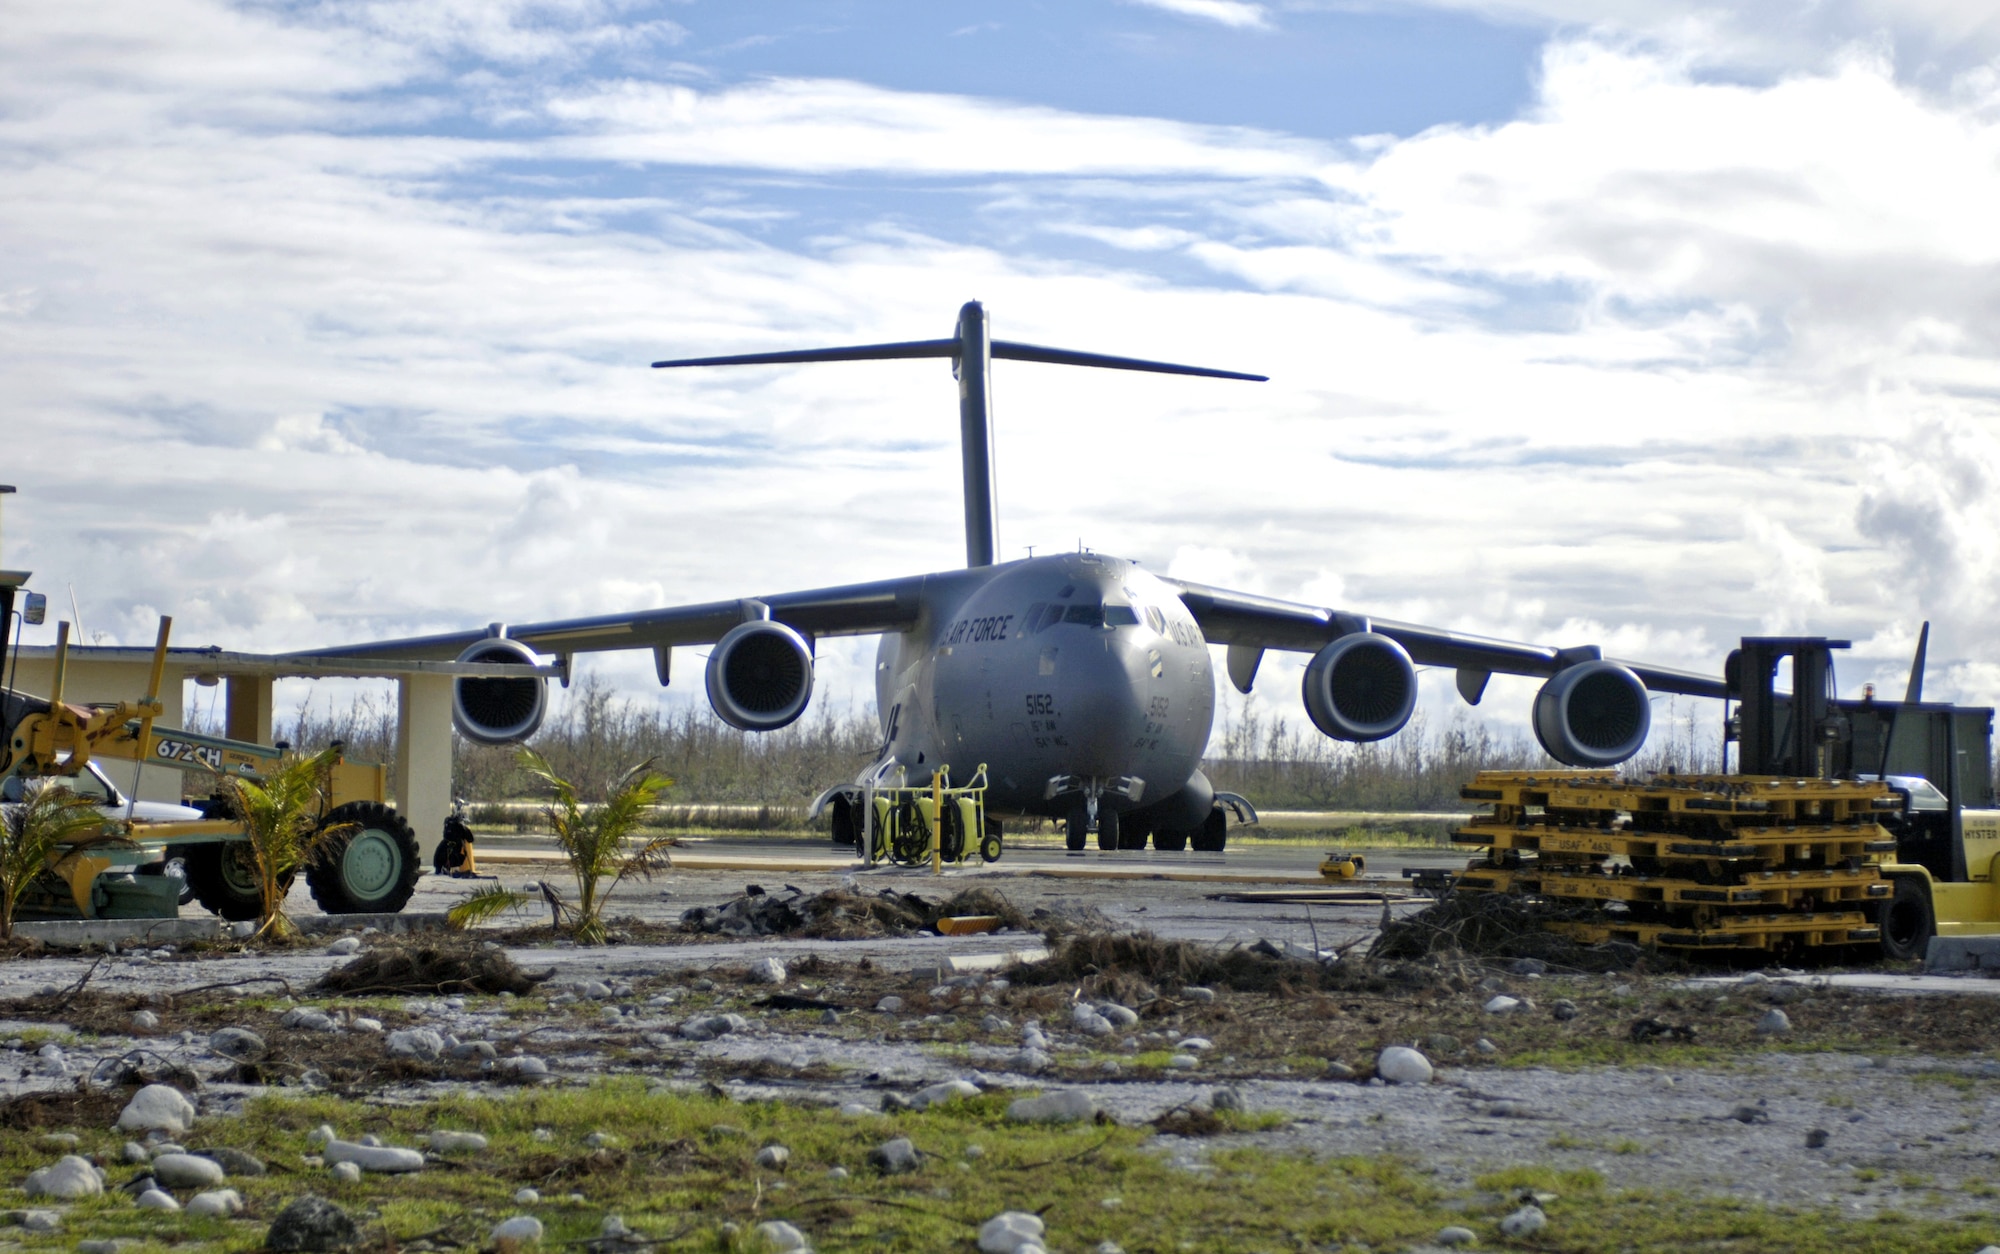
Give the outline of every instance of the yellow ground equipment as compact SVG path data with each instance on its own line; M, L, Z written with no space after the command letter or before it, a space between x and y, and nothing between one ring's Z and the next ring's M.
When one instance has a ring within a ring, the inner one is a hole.
M1921 701L1926 626L1903 702L1836 697L1831 652L1847 643L1814 637L1745 638L1724 669L1736 713L1726 716L1726 741L1736 741L1743 773L1622 779L1607 771L1483 772L1460 795L1492 808L1453 832L1454 843L1485 847L1457 878L1453 891L1518 893L1572 906L1548 925L1587 943L1621 941L1681 950L1818 950L1870 944L1892 959L1924 958L1933 966L2000 966L2000 810L1968 808L1968 800L1992 806L1991 710ZM1791 667L1793 693L1776 693L1773 683L1783 663ZM1934 938L1955 954L1942 962Z
M1361 854L1344 851L1328 851L1319 868L1321 875L1329 879L1342 880L1351 880L1362 874L1365 869L1365 859Z
M1880 941L1878 916L1894 890L1881 869L1897 845L1876 815L1901 804L1886 785L1870 782L1762 779L1739 776L1665 777L1628 783L1607 772L1557 770L1537 773L1483 772L1461 795L1491 804L1492 811L1453 832L1453 842L1486 846L1486 854L1457 878L1456 891L1521 893L1600 906L1593 919L1549 924L1587 944L1615 940L1665 948L1714 949L1845 946Z
M870 790L867 809L868 829L862 833L872 861L890 860L907 865L961 863L976 855L987 862L997 861L1002 853L1000 826L989 823L985 815L986 769L983 763L965 785L952 785L948 765L939 769L930 784L882 787Z
M107 821L124 827L125 840L51 858L51 873L23 898L24 911L75 917L172 917L178 913L181 880L167 872L178 867L197 901L228 920L257 918L261 905L244 829L211 805L206 819L158 822L132 816L137 806L107 812ZM69 624L59 624L52 692L46 701L5 691L6 744L0 755L0 788L13 797L27 780L46 777L79 778L93 762L112 760L164 766L211 776L236 776L254 781L283 758L283 749L154 725L163 709L159 694L172 619L161 620L148 694L143 700L84 708L64 701ZM413 891L420 868L416 838L408 823L386 804L384 768L335 758L326 783L320 827L342 829L324 841L305 871L314 899L328 914L400 911Z

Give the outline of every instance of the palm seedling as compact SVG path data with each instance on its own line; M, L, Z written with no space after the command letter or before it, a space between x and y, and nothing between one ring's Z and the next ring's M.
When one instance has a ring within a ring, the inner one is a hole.
M258 885L261 911L257 935L288 937L297 933L283 907L296 873L308 863L324 842L355 829L352 823L321 826L330 774L338 751L330 749L310 756L288 755L258 782L234 776L221 776L221 786L232 813L245 829L244 849Z
M556 774L545 758L527 747L519 751L520 765L547 788L552 796L542 813L576 883L577 901L567 903L546 884L540 885L541 896L550 903L557 927L566 924L578 943L602 944L607 936L602 913L613 892L629 877L650 878L653 872L670 866L671 836L656 835L626 847L648 810L672 781L652 771L653 758L631 767L611 785L606 801L592 805L582 802L574 785ZM472 894L448 912L449 921L464 928L529 902L529 894L496 885Z
M0 807L5 822L0 827L0 939L12 939L17 902L29 885L52 866L58 851L86 847L120 838L120 825L104 819L90 799L76 795L62 779L46 778L27 785L20 801Z

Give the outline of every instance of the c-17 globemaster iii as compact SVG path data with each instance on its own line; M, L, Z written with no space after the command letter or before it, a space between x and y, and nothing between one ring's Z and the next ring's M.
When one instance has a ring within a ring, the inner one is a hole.
M1554 647L1489 639L1159 577L1127 559L1079 551L996 564L989 399L990 361L1000 359L1260 381L1260 376L992 340L981 304L963 306L954 336L930 341L658 361L669 368L935 357L951 359L960 388L967 568L854 585L324 649L304 656L543 664L541 655L651 649L661 684L669 682L674 647L709 645L705 689L717 716L740 730L770 732L796 721L812 698L816 641L827 636L880 635L875 681L882 747L855 780L835 783L813 807L831 811L835 840L853 841L871 788L929 782L942 765L987 766L986 810L1062 819L1071 850L1096 833L1100 848L1223 849L1229 811L1250 816L1247 800L1216 792L1199 767L1211 730L1215 700L1210 645L1225 645L1228 677L1247 694L1265 650L1309 653L1302 698L1314 726L1332 738L1363 743L1394 735L1413 714L1419 666L1454 668L1460 695L1477 704L1492 672L1548 677L1534 700L1532 727L1549 756L1571 766L1612 766L1639 751L1651 724L1648 690L1722 698L1721 679L1602 657L1596 646ZM487 745L519 742L534 734L545 710L545 680L528 677L457 679L453 718L464 736Z

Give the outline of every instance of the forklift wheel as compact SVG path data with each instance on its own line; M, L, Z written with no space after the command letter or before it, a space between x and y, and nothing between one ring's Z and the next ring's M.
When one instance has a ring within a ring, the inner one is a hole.
M1929 887L1920 877L1907 875L1891 876L1894 886L1892 898L1882 906L1880 919L1881 949L1886 957L1898 960L1922 960L1935 930L1935 917Z
M328 812L320 830L352 824L349 831L324 839L306 872L308 886L323 912L333 914L400 912L413 893L420 870L419 850L413 829L393 808L374 802L353 802Z

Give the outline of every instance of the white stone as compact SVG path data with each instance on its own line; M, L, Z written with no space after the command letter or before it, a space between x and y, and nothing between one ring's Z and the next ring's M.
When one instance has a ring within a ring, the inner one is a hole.
M322 1155L327 1163L353 1162L364 1171L380 1173L400 1173L420 1170L425 1163L421 1152L411 1149L382 1146L369 1146L337 1140L332 1140L326 1146Z
M1184 1051L1197 1052L1205 1052L1213 1049L1213 1043L1204 1037L1189 1037L1178 1041L1176 1048Z
M540 1077L550 1075L550 1069L543 1059L533 1056L522 1056L500 1060L499 1066L503 1069L522 1076Z
M1462 1226L1448 1226L1440 1231L1435 1239L1438 1245L1449 1247L1469 1246L1476 1243L1477 1237L1475 1231Z
M1376 1075L1390 1084L1425 1084L1431 1081L1434 1073L1430 1062L1420 1051L1404 1046L1390 1046L1381 1051L1376 1064Z
M766 957L752 964L748 971L748 978L751 982L770 984L783 984L787 977L787 971L783 963L774 957Z
M809 1249L809 1245L803 1233L791 1224L781 1221L767 1221L757 1225L754 1231L759 1249L779 1254L794 1251L805 1251Z
M334 941L328 945L325 952L332 956L348 956L359 952L363 944L357 936L344 936Z
M124 1144L121 1154L123 1161L129 1164L139 1164L148 1162L151 1156L145 1148L136 1142L128 1141Z
M119 1130L133 1132L163 1131L173 1135L183 1135L191 1129L196 1117L195 1106L175 1088L161 1084L144 1086L134 1094L121 1113L116 1125Z
M342 1161L332 1165L331 1173L334 1178L342 1183L353 1184L361 1182L363 1173L358 1164L350 1161Z
M52 1233L60 1230L62 1226L62 1217L59 1212L42 1209L30 1209L20 1213L20 1225L29 1233Z
M788 1165L790 1150L782 1145L773 1144L765 1146L758 1151L754 1160L757 1165L772 1170L782 1170Z
M1497 1015L1511 1012L1520 1007L1521 1003L1518 999L1504 995L1496 995L1483 1005L1484 1013Z
M406 1056L425 1061L435 1060L443 1054L445 1046L442 1036L430 1028L413 1028L388 1033L385 1039L385 1050L391 1057Z
M1052 1065L1052 1057L1041 1048L1029 1047L1021 1050L1010 1057L1007 1063L1008 1069L1025 1074L1038 1074Z
M371 1033L381 1033L385 1030L383 1023L378 1019L370 1017L357 1017L350 1020L349 1025L353 1030Z
M338 1135L331 1125L323 1123L310 1132L307 1137L308 1144L314 1147L320 1147L338 1139Z
M488 1148L489 1141L484 1135L472 1132L452 1131L434 1131L427 1137L430 1148L442 1154L464 1151L480 1151Z
M1138 1023L1139 1015L1131 1009L1119 1004L1107 1002L1097 1006L1097 1013L1117 1027L1131 1027Z
M1055 1090L1036 1097L1024 1097L1011 1102L1006 1112L1008 1119L1017 1122L1075 1122L1094 1118L1097 1109L1093 1100L1087 1093L1078 1090Z
M532 1216L516 1216L503 1221L491 1230L490 1239L495 1243L507 1242L516 1245L534 1244L541 1241L544 1230L540 1220Z
M977 1086L961 1079L955 1079L928 1086L912 1096L911 1104L919 1110L957 1100L979 1096L981 1091Z
M175 1212L181 1209L178 1202L169 1194L157 1189L148 1189L138 1196L135 1203L139 1208Z
M46 1196L69 1200L103 1194L103 1182L91 1163L85 1158L75 1155L67 1155L51 1166L37 1170L26 1177L22 1187L29 1197Z
M211 1159L187 1154L164 1154L154 1157L151 1166L153 1175L162 1184L170 1188L202 1188L221 1183L227 1176L220 1164Z
M235 1215L243 1209L244 1204L239 1194L233 1188L200 1193L190 1200L185 1209L190 1216L202 1216L227 1217Z
M1782 1035L1790 1032L1792 1025L1788 1015L1781 1009L1773 1007L1764 1014L1757 1024L1757 1032L1767 1035Z
M513 1197L514 1202L518 1205L531 1205L539 1203L541 1199L538 1190L530 1187L525 1187L516 1191Z
M255 935L258 925L255 921L247 920L232 923L228 929L230 935L237 939L247 939Z
M978 1245L983 1254L1013 1254L1024 1244L1040 1242L1046 1228L1040 1217L1030 1212L1006 1211L986 1221L979 1230Z
M133 1013L130 1020L131 1027L137 1031L153 1031L158 1029L160 1022L158 1015L154 1011L142 1009Z
M1519 1239L1539 1233L1547 1224L1546 1214L1537 1206L1529 1203L1501 1220L1499 1227L1502 1234L1512 1239Z
M1175 1053L1168 1058L1165 1065L1171 1069L1187 1070L1198 1068L1201 1061L1197 1055L1182 1053Z

